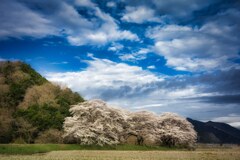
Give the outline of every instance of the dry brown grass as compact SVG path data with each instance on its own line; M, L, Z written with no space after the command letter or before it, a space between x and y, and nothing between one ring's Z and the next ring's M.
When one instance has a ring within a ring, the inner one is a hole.
M200 148L195 151L89 151L85 150L81 151L55 151L48 153L44 154L26 155L0 155L0 160L240 160L240 147L234 147L230 148Z

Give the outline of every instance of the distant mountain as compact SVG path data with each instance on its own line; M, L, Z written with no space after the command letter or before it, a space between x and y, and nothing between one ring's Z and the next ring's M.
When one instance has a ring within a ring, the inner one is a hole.
M188 121L193 124L194 128L198 134L198 142L201 143L221 143L240 144L240 130L237 129L227 124L223 123L209 121L204 123L205 122L202 122L188 118L187 119Z

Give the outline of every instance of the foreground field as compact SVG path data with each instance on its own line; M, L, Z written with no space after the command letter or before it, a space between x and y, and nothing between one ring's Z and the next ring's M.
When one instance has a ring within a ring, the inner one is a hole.
M0 155L0 160L177 160L232 160L240 160L240 150L230 149L232 150L226 149L228 150L208 150L186 151L91 151L87 150L79 151L54 151L47 153L42 154L26 155Z
M148 151L144 150L140 151L106 150L73 150L57 151L53 151L46 153L40 153L29 155L18 155L0 154L0 160L177 160L233 160L240 160L240 147L233 147L203 147L197 148L197 151L175 150L156 150Z

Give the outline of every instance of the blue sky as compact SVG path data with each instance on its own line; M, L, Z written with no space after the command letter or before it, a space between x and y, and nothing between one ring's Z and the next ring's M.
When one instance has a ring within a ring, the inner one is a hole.
M198 0L118 0L114 1L106 0L50 0L2 0L0 6L0 60L21 60L26 62L48 79L60 84L65 85L78 92L86 99L99 98L113 104L133 111L146 110L158 113L167 112L175 112L181 115L204 121L210 120L228 123L240 128L240 6L240 2L236 0L210 0L206 1Z

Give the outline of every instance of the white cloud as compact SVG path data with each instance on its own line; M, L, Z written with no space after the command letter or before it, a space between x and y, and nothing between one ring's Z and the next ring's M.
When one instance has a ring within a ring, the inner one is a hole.
M90 44L99 45L103 45L109 42L120 40L124 40L139 41L138 36L127 30L121 30L118 25L115 19L108 14L103 12L97 5L93 3L89 0L77 0L71 4L66 1L43 1L34 1L26 0L21 3L14 0L12 1L3 0L5 1L0 4L0 11L1 15L5 15L0 17L0 38L5 39L10 37L14 37L18 38L27 37L42 38L50 35L65 36L70 44L78 46L83 45ZM84 7L87 9L86 13L90 15L90 19L85 17L77 11L76 7ZM33 6L37 6L41 8L41 10L33 10L29 9ZM48 6L56 6L53 8Z
M136 52L129 54L123 54L118 57L123 61L131 61L136 62L134 61L142 60L147 58L147 54L152 51L148 48L142 48L140 49Z
M23 5L19 3L14 0L9 1L7 0L3 0L2 2L1 0L0 11L0 39L6 39L10 37L21 38L25 36L29 36L39 38L45 37L45 36L50 34L51 32L51 35L58 35L58 29L54 26L53 26L51 21L38 14L33 12L29 9Z
M137 66L131 66L127 64L123 63L118 63L105 59L99 59L92 56L92 53L89 57L93 60L84 60L89 66L84 70L76 72L54 73L49 73L45 74L46 78L51 81L57 82L61 84L65 84L72 89L81 93L84 97L88 99L97 98L102 98L115 105L126 107L130 107L130 109L140 109L135 107L144 106L157 106L151 104L157 104L159 106L180 105L177 103L182 103L182 101L179 102L178 99L185 98L200 96L199 89L197 86L188 86L180 88L174 87L175 83L170 84L164 80L170 78L170 77L159 75L158 76L152 73ZM174 76L170 79L174 80ZM185 106L184 102L182 105Z
M95 16L97 16L101 22L102 21L104 22L100 24L99 24L94 21L89 23L91 23L93 27L94 28L89 27L83 28L82 27L80 32L75 32L73 29L72 32L75 33L67 37L67 38L71 44L78 46L86 44L95 44L100 45L105 44L109 42L126 39L126 40L137 41L139 40L137 35L130 32L131 31L123 30L119 30L119 28L117 24L113 18L109 15L103 12L97 7L94 8Z
M204 2L200 0L191 0L191 3L188 2L190 1L182 0L140 0L136 1L130 0L122 0L125 1L128 5L133 6L142 6L142 5L150 7L154 9L157 15L169 15L171 18L181 20L182 22L183 18L191 18L194 11L198 11L206 7L215 3L217 3L221 0L209 0Z
M167 61L167 65L174 68L178 70L197 71L213 70L217 68L222 69L232 68L235 64L228 60L239 58L239 54L240 46L236 45L240 40L237 27L240 27L240 23L236 23L236 25L230 25L234 16L240 17L240 12L236 11L226 11L226 13L216 16L213 20L206 23L200 28L193 28L188 26L170 25L163 26L159 27L149 28L146 33L146 36L150 38L155 40L154 48L156 53L160 55L165 57Z
M141 106L135 107L132 108L136 109L141 110L149 108L156 108L154 107L158 108L162 106L162 104L150 104Z
M94 8L96 5L95 4L90 1L92 0L76 0L74 1L76 5L81 6Z
M116 7L116 3L112 1L108 2L107 2L106 6L111 8Z
M213 121L220 122L228 123L232 123L238 121L236 122L240 122L240 115L234 114L230 114L227 116L219 117L212 119Z
M87 53L87 57L92 58L94 58L93 53Z
M146 67L149 69L155 69L157 68L153 65Z
M150 8L144 6L132 7L127 6L123 16L121 19L122 21L129 22L137 23L152 22L161 22L160 18L156 17L155 14L154 10Z
M88 60L84 61L88 64L88 67L84 70L76 72L54 73L46 73L45 76L48 80L62 84L65 84L72 89L82 94L84 98L88 99L97 98L103 99L108 101L109 103L123 107L129 107L129 109L141 109L135 107L144 106L155 104L150 106L165 106L167 106L176 99L189 96L198 92L194 89L182 89L184 90L159 87L165 85L165 80L166 76L157 76L154 74L137 66L131 66L127 64L123 63L116 63L112 61L105 59L99 59L91 56L92 60Z
M112 43L112 44L108 49L109 51L113 51L113 52L117 51L117 52L123 49L124 47L122 44L118 43Z
M212 121L219 122L228 123L228 124L233 126L237 128L240 128L240 115L234 114L230 114L227 116L219 117L212 119Z
M240 129L240 120L239 122L235 122L229 123L228 124L236 128Z
M60 83L61 84L65 84L72 89L82 94L84 98L88 99L97 98L103 99L107 101L112 104L123 107L126 107L132 110L137 110L147 108L153 108L157 109L159 105L160 106L166 109L167 108L171 110L173 106L184 107L191 107L192 104L186 105L186 103L179 99L192 97L193 96L202 96L199 92L199 88L196 86L189 86L181 88L174 87L175 83L169 84L169 77L161 75L156 75L152 73L137 66L131 66L127 64L123 63L118 63L105 59L99 59L91 56L92 60L84 60L89 66L84 70L76 72L54 73L46 73L45 76L48 80ZM164 80L168 78L168 82ZM171 78L173 81L174 77Z
M159 81L163 81L163 79L158 77L151 73L142 69L142 68L135 66L130 66L124 63L116 63L112 61L105 59L98 59L93 57L92 56L93 60L85 61L89 66L85 70L77 72L55 73L47 73L46 78L52 81L57 82L64 83L68 85L68 87L72 88L73 90L78 91L83 94L84 97L88 99L91 98L99 98L103 91L108 90L114 90L114 89L118 90L125 87L130 86L128 87L135 88L140 87L146 84ZM130 90L129 93L123 93L126 94L132 94Z
M197 92L197 87L190 86L190 87L182 89L177 89L173 91L175 92L171 92L167 93L168 96L174 98L182 98L186 97L188 98L194 96L198 96L197 94L198 90Z

